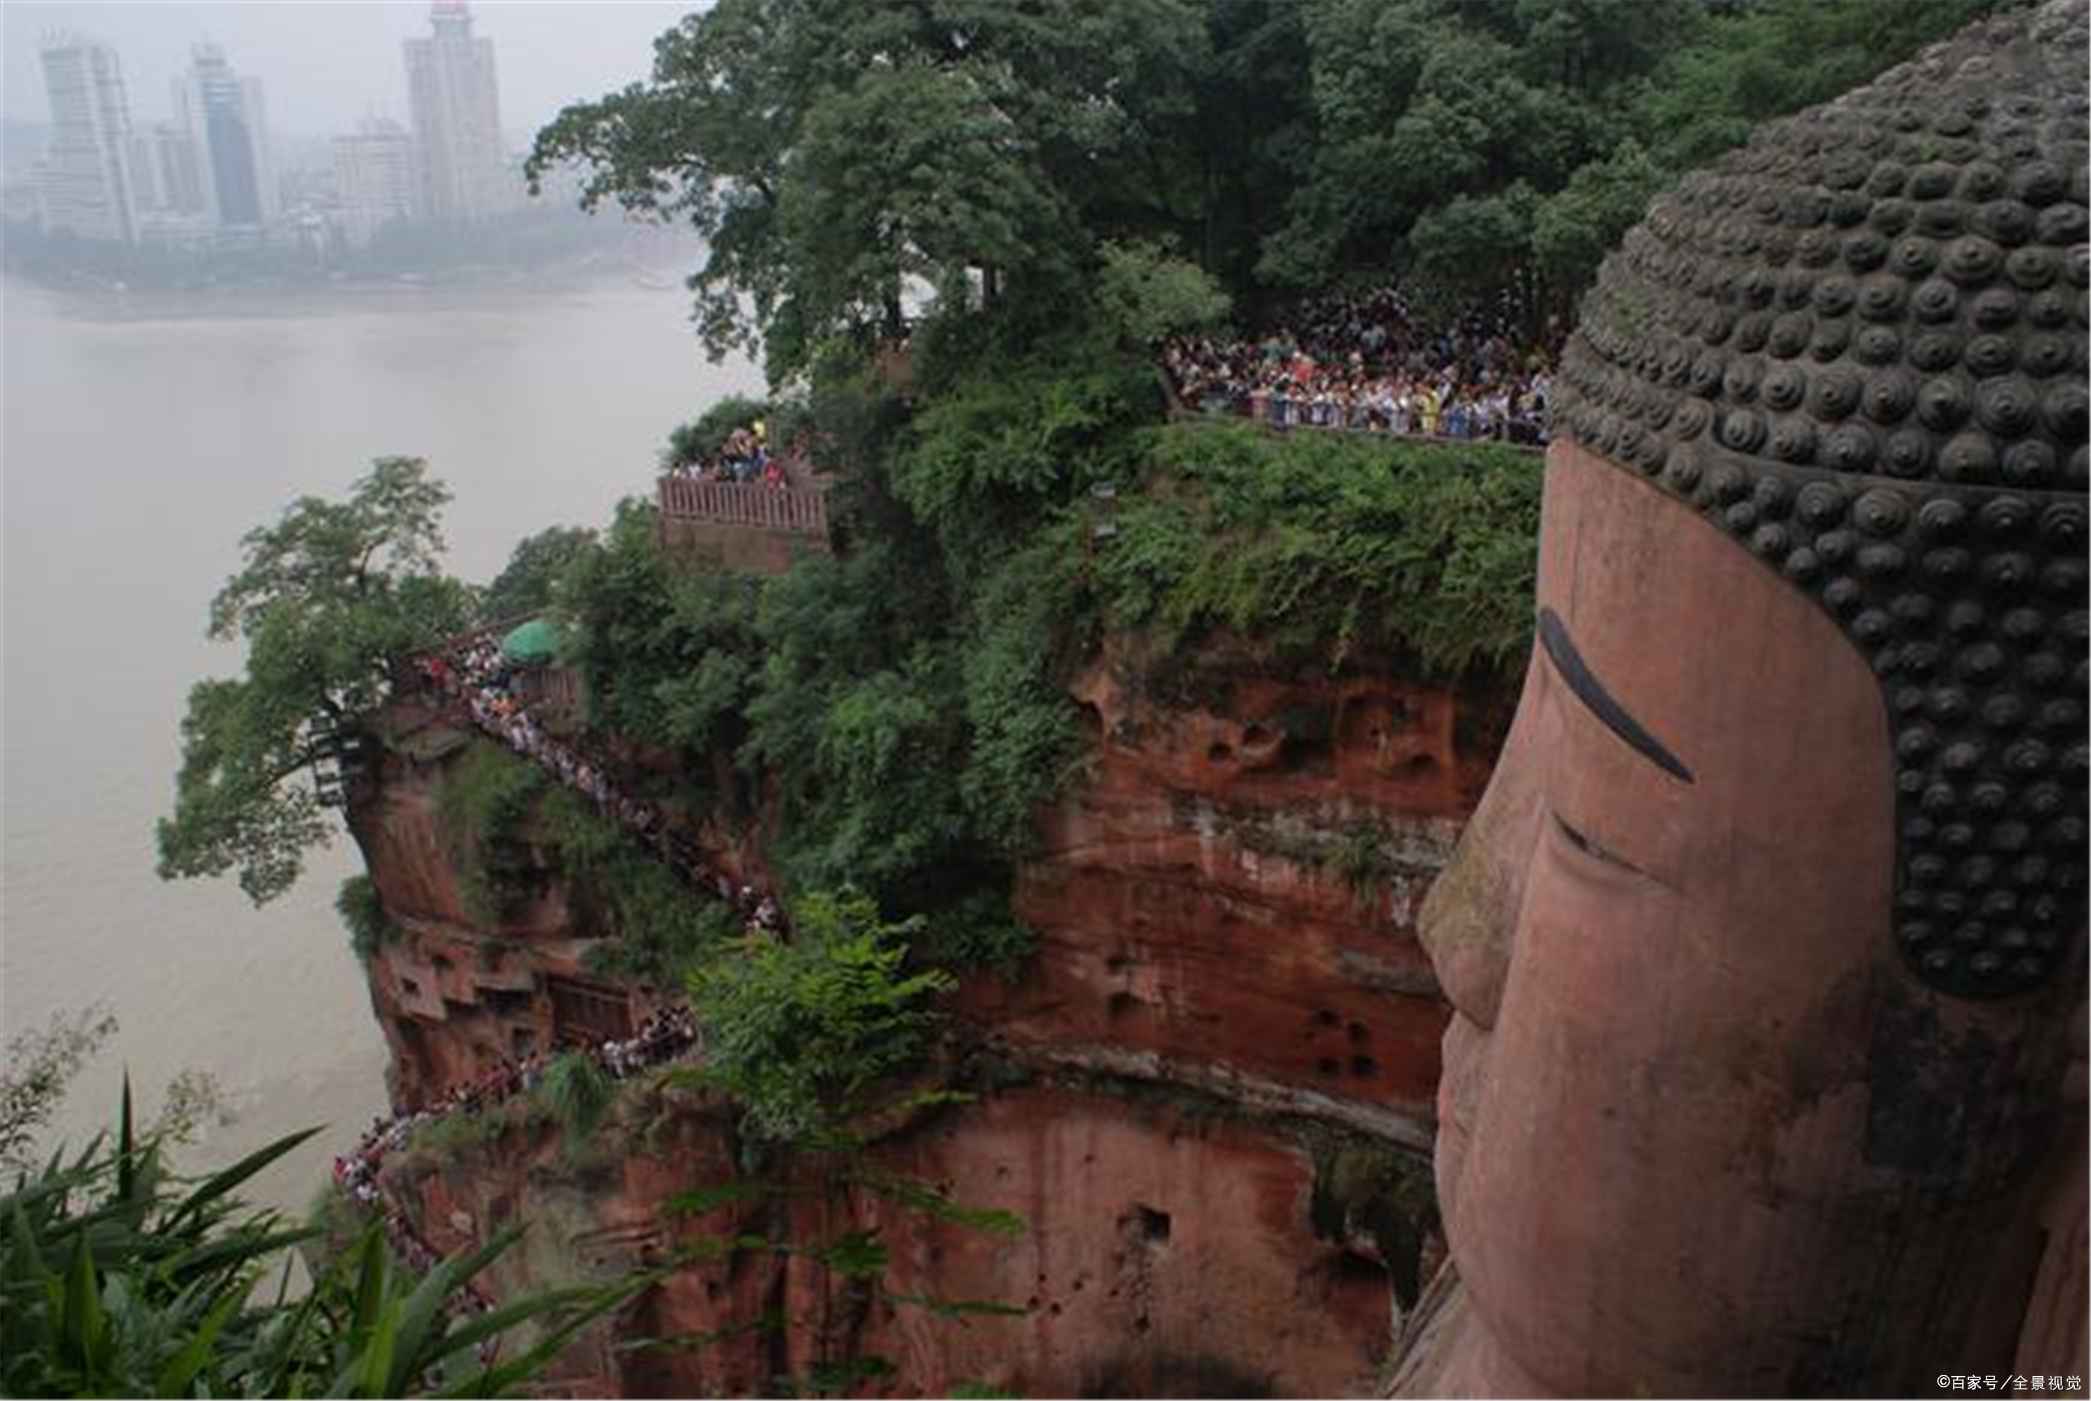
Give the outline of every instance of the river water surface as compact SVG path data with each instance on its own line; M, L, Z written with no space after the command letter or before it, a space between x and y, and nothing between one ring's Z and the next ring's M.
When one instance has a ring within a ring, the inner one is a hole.
M4 286L4 495L0 495L4 574L4 743L0 743L0 1023L8 1034L98 1002L120 1018L121 1033L78 1084L54 1135L75 1139L112 1119L125 1063L148 1110L171 1073L189 1067L216 1075L239 1115L194 1155L214 1166L277 1134L321 1122L332 1126L253 1195L302 1208L324 1175L324 1164L383 1104L384 1047L332 899L357 859L344 832L288 897L256 911L231 881L163 883L154 875L153 821L169 807L186 692L196 678L237 670L237 650L204 638L208 599L237 565L239 537L305 492L339 497L376 455L423 455L456 495L446 515L450 570L483 582L499 571L516 539L551 524L605 524L618 497L650 489L652 458L669 427L727 393L760 390L753 366L707 364L690 331L680 289L653 290L626 273L574 288L350 293L302 298L65 298L9 281Z

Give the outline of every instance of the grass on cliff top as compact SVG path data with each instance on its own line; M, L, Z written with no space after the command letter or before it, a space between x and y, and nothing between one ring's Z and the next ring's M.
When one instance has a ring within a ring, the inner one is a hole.
M1276 434L1251 425L1186 421L1151 431L1148 480L1141 491L1098 505L1091 525L1108 523L1116 532L1094 542L1090 577L1112 628L1141 632L1164 653L1222 630L1278 652L1315 652L1336 665L1365 649L1390 648L1408 654L1439 678L1515 663L1529 647L1542 470L1539 456L1490 444L1438 444L1323 432Z

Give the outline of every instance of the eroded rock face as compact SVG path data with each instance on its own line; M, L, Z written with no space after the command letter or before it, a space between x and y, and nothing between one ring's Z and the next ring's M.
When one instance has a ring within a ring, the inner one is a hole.
M946 1223L861 1190L831 1202L741 1203L685 1220L663 1212L678 1192L745 1179L729 1109L684 1090L628 1089L595 1151L574 1158L552 1127L518 1104L469 1142L388 1162L387 1184L436 1249L459 1250L517 1219L534 1229L489 1281L498 1295L660 1263L707 1235L754 1235L801 1244L874 1228L891 1250L885 1293L1012 1305L1023 1315L953 1321L916 1307L844 1307L801 1258L757 1252L679 1270L564 1357L555 1384L576 1394L760 1393L816 1364L811 1329L776 1337L739 1327L771 1310L828 1319L835 1349L890 1359L893 1394L941 1394L970 1381L1028 1394L1365 1394L1385 1364L1397 1322L1439 1260L1427 1162L1443 1005L1413 933L1415 909L1486 777L1508 696L1451 693L1391 674L1273 677L1251 657L1217 655L1163 687L1108 657L1079 681L1095 740L1091 779L1043 818L1041 851L1021 871L1016 902L1042 943L1017 983L978 974L954 997L954 1063L978 1097L889 1131L871 1150L880 1168L973 1207L1014 1211L1027 1227L1012 1239ZM391 753L351 815L379 890L401 933L372 960L372 1000L392 1048L395 1098L421 1104L510 1054L551 1047L582 1018L644 1017L650 990L605 987L584 970L589 939L554 872L494 916L461 873L440 806L441 773L456 741L409 715L412 742ZM624 1350L621 1338L721 1335L707 1346ZM787 1180L818 1167L784 1160L762 1170Z
M1414 936L1416 910L1487 778L1508 706L1485 689L1466 696L1394 675L1273 677L1250 658L1214 655L1159 694L1120 658L1105 657L1076 684L1095 738L1090 781L1044 817L1040 851L1021 871L1016 907L1042 938L1038 959L1015 989L977 981L962 999L966 1011L999 1038L1067 1058L1089 1054L1120 1070L1262 1093L1273 1103L1314 1103L1404 1143L1428 1143L1444 1014L1435 980Z
M1383 1360L1390 1331L1388 1276L1371 1220L1391 1203L1346 1195L1366 1180L1383 1183L1383 1159L1345 1177L1344 1155L1372 1155L1360 1142L1234 1113L1212 1102L1114 1090L1094 1082L1036 1080L921 1121L873 1145L867 1156L878 1171L1021 1216L1026 1228L1014 1237L928 1220L920 1211L859 1189L777 1205L742 1201L692 1218L663 1217L662 1202L691 1187L743 1181L727 1108L673 1091L625 1111L592 1152L573 1159L556 1134L515 1115L511 1127L441 1154L409 1155L387 1170L389 1190L415 1204L428 1241L443 1252L463 1249L515 1220L532 1223L527 1241L492 1271L497 1294L553 1280L610 1279L726 1236L817 1243L846 1230L875 1230L894 1252L878 1288L884 1296L1015 1307L1023 1316L974 1315L961 1323L915 1304L853 1303L834 1278L796 1255L746 1250L728 1262L685 1269L568 1352L552 1381L576 1395L774 1393L778 1377L807 1375L819 1364L817 1319L829 1329L829 1358L879 1356L898 1368L891 1392L942 1396L970 1382L1027 1394L1209 1396L1364 1394ZM716 1339L702 1347L618 1351L616 1341L643 1336ZM777 1337L746 1326L777 1308L795 1321ZM773 1162L768 1179L807 1187L810 1174Z

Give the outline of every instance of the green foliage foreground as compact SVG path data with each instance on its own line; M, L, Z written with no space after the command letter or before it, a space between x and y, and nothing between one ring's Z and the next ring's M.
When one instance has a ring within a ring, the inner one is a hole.
M445 1306L463 1286L514 1243L514 1231L440 1264L416 1282L391 1263L374 1220L301 1297L290 1297L284 1253L318 1236L318 1228L292 1226L275 1212L245 1209L233 1192L310 1137L313 1130L281 1139L201 1182L182 1182L167 1172L156 1140L133 1141L127 1093L116 1141L99 1139L70 1160L56 1159L0 1197L0 1339L0 1391L9 1396L492 1396L515 1390L541 1371L581 1329L623 1302L643 1281L538 1294L476 1314L454 1317ZM506 1360L480 1346L530 1335Z

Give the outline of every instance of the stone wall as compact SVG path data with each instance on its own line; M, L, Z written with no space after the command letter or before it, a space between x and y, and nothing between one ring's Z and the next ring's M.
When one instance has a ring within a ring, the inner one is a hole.
M701 568L739 574L771 576L784 573L801 553L829 553L826 537L788 528L776 528L663 515L659 527L663 553L683 568Z

